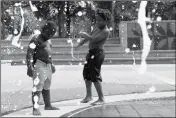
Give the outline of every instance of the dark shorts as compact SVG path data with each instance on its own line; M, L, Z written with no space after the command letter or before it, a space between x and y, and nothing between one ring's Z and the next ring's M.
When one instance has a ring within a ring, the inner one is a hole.
M102 82L101 71L101 65L103 64L105 56L105 53L103 49L91 49L93 50L89 50L89 52L86 56L86 58L87 64L84 65L83 74L84 79L87 80L94 82L97 82L98 80Z

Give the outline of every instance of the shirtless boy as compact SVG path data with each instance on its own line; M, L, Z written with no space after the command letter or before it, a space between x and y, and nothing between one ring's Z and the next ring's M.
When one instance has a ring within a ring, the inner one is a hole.
M91 91L92 86L92 82L93 82L97 91L99 99L93 103L91 104L95 105L102 104L106 101L104 101L104 97L102 89L102 83L101 85L102 80L101 73L101 65L103 64L105 56L105 53L103 47L110 33L109 29L107 25L111 20L111 13L108 11L110 10L102 9L98 9L96 12L96 25L90 36L88 33L84 32L80 32L80 34L84 39L75 47L75 51L76 50L85 43L88 42L89 42L89 52L86 56L86 60L87 62L84 66L83 72L83 76L85 81L86 89L86 97L80 102L85 103L86 103L92 100L92 89Z

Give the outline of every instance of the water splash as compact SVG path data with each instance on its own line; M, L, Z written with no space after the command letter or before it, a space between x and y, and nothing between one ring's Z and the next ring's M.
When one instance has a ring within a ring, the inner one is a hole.
M21 27L20 32L17 36L13 37L12 41L12 45L13 45L19 48L21 47L21 44L18 43L19 40L23 30L25 20L24 22L24 12L21 6L21 3L19 3L21 15L22 17Z
M72 39L70 39L66 42L71 44L71 54L72 58L76 58L74 57L73 48L73 43Z
M36 45L34 43L30 43L29 48L34 49L36 48Z
M35 86L39 84L40 80L39 81L38 75L35 80L34 78L34 84Z
M32 5L32 3L33 2L29 1L30 6L32 11L35 12L39 10L35 7L37 6Z
M128 49L127 47L125 50L126 53L129 53L130 51L129 47Z
M153 86L149 88L149 92L155 92L156 90L157 89Z
M146 25L146 21L150 21L150 19L145 17L146 11L147 1L141 1L139 10L138 15L138 21L137 21L139 24L141 28L143 36L143 46L142 55L141 59L142 57L141 63L140 70L139 68L139 73L142 74L146 71L147 67L146 63L146 59L149 53L151 44L151 41L148 35L148 33Z

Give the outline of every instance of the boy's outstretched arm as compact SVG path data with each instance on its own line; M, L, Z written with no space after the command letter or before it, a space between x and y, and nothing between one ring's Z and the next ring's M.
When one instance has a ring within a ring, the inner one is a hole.
M88 40L92 42L99 42L99 41L104 39L107 38L108 38L109 34L109 30L104 30L98 34L94 36L92 36L88 34L85 32L80 33L80 35L87 39Z
M83 45L87 42L90 41L86 38L82 40L75 48L75 50L82 46Z

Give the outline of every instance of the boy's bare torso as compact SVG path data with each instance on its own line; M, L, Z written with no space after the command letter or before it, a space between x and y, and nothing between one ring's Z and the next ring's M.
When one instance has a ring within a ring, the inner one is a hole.
M107 38L105 36L105 38L97 42L89 41L89 49L93 49L98 48L102 49L105 42L106 42ZM108 30L106 29L108 28L103 29L103 30L101 30L97 27L95 27L91 34L93 36L95 36L100 33L104 30Z

